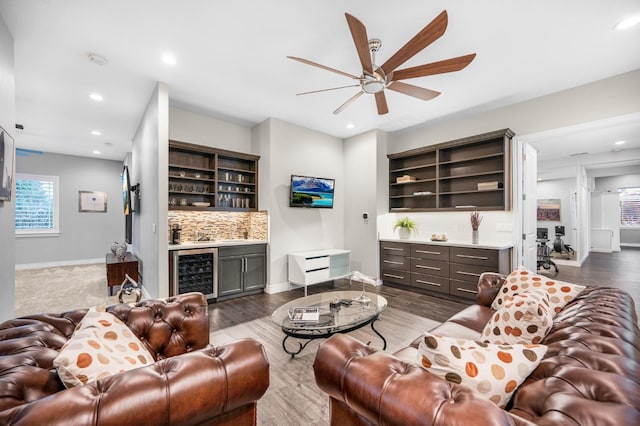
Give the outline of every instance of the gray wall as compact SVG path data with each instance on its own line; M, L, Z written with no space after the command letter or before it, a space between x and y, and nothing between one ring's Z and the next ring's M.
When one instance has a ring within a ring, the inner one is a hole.
M640 187L640 174L636 173L625 175L595 178L595 191L602 191L617 192L618 188L633 187ZM620 244L628 246L640 247L640 229L636 228L620 227ZM637 170L639 166L635 166Z
M359 271L369 276L377 277L377 206L377 176L385 172L378 169L377 164L378 131L372 131L344 140L344 170L345 212L344 224L345 234L345 248L351 250L351 270ZM362 217L364 212L368 212L368 220Z
M399 152L413 148L510 127L517 135L521 135L559 128L632 113L640 111L640 96L632 88L640 86L640 69L634 71L505 107L475 114L459 115L434 123L393 133L389 141L389 152Z
M59 236L42 236L16 237L15 248L16 255L15 260L16 265L28 264L68 262L103 259L112 242L124 240L124 217L123 213L121 181L122 163L117 161L48 153L30 155L26 157L17 157L17 172L24 173L59 176ZM98 191L107 193L107 213L93 213L79 212L78 191Z
M251 128L228 122L212 117L206 116L193 112L173 107L169 108L169 139L176 140L206 146L246 153L251 153Z
M346 183L344 177L343 143L341 139L271 118L256 127L252 135L258 139L253 141L254 152L261 156L259 197L260 201L260 208L268 208L270 220L270 259L269 286L278 286L281 290L287 283L287 253L328 248L344 248L344 216ZM333 209L289 208L290 174L313 176L335 179L335 197Z
M130 171L133 184L140 183L140 207L138 212L134 213L132 251L138 258L144 288L150 297L167 297L169 293L168 278L168 244L167 240L168 204L168 90L166 84L158 83L141 118L141 121L134 137L131 159L132 166Z
M14 244L14 229L15 225L14 212L14 197L11 201L0 201L0 322L12 318L14 313L15 277L14 259L15 255ZM13 136L15 142L19 145L19 138L15 131L15 85L14 62L14 45L13 38L1 17L0 18L0 125Z

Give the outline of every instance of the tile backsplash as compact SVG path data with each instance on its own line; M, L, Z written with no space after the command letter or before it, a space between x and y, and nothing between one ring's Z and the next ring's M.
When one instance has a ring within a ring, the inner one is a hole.
M171 226L179 223L182 229L181 236L181 241L197 241L198 237L210 240L235 239L245 239L245 232L248 239L268 240L268 215L266 211L246 212L202 211L168 211L168 218L167 239L171 242Z

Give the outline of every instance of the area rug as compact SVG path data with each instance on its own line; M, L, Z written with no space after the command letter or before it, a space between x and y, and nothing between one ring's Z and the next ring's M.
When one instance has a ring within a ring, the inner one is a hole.
M109 296L106 275L106 268L104 263L91 264L20 270L16 270L15 287L15 317L44 313L60 313L71 310L101 305L109 305L117 303L117 296Z
M264 345L270 365L270 385L266 393L258 404L258 424L271 426L294 425L329 425L329 397L316 386L312 366L318 346L326 339L318 339L308 344L304 350L293 358L284 352L282 345L284 334L269 316L220 330L211 331L210 342L214 347L241 338L253 338ZM389 307L380 316L380 320L375 323L375 327L387 340L386 352L392 353L406 346L422 333L437 326L438 322ZM383 344L381 339L372 331L370 325L348 334L365 343L369 342L372 347L381 349ZM291 349L295 348L295 339L289 339L286 346Z

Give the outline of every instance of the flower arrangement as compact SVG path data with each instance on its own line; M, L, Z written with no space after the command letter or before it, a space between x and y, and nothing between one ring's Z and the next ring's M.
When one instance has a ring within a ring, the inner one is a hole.
M471 213L470 217L472 229L473 231L477 231L478 230L483 218L478 212L476 209L475 211Z

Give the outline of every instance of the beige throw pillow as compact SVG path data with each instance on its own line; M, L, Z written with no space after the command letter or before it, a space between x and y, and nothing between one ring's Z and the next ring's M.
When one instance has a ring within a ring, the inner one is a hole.
M493 309L498 310L516 294L539 289L544 289L549 295L549 299L553 317L569 302L575 298L586 287L557 280L536 274L526 268L520 267L509 274L499 291L491 306Z
M515 295L498 310L493 315L484 328L482 334L482 340L495 344L539 344L553 326L553 317L550 307L548 294L542 290L520 293Z
M95 308L91 308L76 328L72 336L62 347L59 354L53 362L60 378L67 388L92 382L105 377L151 364L155 361L152 356L130 329L118 318L108 312L98 312Z
M482 342L445 337L426 332L419 345L417 363L431 373L451 382L457 383L467 387L481 397L493 402L501 408L505 407L515 390L539 364L547 350L547 346L539 345L496 345Z

